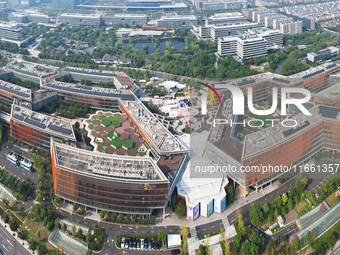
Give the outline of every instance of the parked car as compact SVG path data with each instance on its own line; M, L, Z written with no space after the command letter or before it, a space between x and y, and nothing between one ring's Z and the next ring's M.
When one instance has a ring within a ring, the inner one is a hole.
M145 239L144 242L144 247L142 248L147 249L148 249L148 239Z
M125 244L125 237L122 237L121 244L121 248L124 248Z
M137 248L137 241L134 237L133 242L133 248Z
M141 241L141 246L139 247L143 249L144 247L144 239L139 240Z
M131 239L129 239L129 248L132 248L133 246L133 240Z
M141 240L139 239L137 239L137 248L140 249L141 247Z
M150 249L154 248L152 246L152 241L153 243L152 239L150 239L148 244L148 248Z
M180 249L174 249L176 250L172 250L172 255L180 255Z

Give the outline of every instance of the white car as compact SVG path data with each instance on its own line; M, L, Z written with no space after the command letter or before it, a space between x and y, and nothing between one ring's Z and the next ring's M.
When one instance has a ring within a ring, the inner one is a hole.
M140 246L143 250L144 246L144 239L141 239L141 246Z
M125 237L122 237L121 244L121 248L124 248L125 242Z

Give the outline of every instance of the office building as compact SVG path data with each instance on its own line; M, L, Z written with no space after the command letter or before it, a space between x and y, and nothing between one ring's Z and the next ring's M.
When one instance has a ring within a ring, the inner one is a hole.
M326 60L331 58L337 56L339 52L339 48L335 47L329 47L325 49L324 49L309 53L307 53L307 59L312 62L316 62Z
M69 10L74 10L77 4L78 4L78 0L52 0L52 6L53 8Z
M11 12L13 13L9 13L8 18L9 22L23 23L27 23L28 21L28 19L27 14L25 14L17 12Z
M192 27L197 25L198 23L198 19L196 16L192 15L173 15L169 16L163 16L159 19L156 20L156 25L159 27L166 27L170 30L179 29L193 28Z
M206 26L211 25L225 25L229 24L246 23L246 19L244 15L243 15L239 12L231 12L229 13L217 13L205 19L205 24Z
M50 22L50 19L48 15L40 13L32 13L28 14L28 21L31 22L35 23L36 24L42 23L46 24Z
M64 13L59 16L59 18L62 23L62 24L70 26L83 26L100 27L102 24L102 19L100 15L83 14L69 13Z
M3 38L17 40L22 40L23 38L23 34L22 30L17 24L8 22L1 22L0 25L0 36L1 40Z
M53 176L54 191L57 196L72 202L92 208L106 211L130 214L145 214L150 215L156 209L165 209L170 189L170 183L153 159L147 156L143 157L111 155L76 148L51 141L52 170Z
M274 46L282 46L283 42L283 38L281 33L276 30L268 30L258 29L260 30L252 29L254 30L249 30L237 36L231 36L218 39L218 54L221 56L236 55L242 59L246 59L264 56L268 55L268 48Z
M104 23L105 23L113 25L122 25L137 26L141 26L145 24L147 24L148 18L149 17L145 14L126 14L122 13L120 14L116 14L112 16L103 16L102 18Z
M218 38L222 38L227 36L238 35L241 33L250 29L263 27L263 25L256 23L240 23L242 24L223 25L219 26L217 25L213 25L210 27L211 31L211 39L213 40L217 40Z
M50 138L54 138L57 141L62 143L65 142L76 142L76 140L72 125L72 123L64 120L52 117L36 112L30 110L26 108L12 104L11 114L10 129L11 136L25 143L35 146L50 147Z

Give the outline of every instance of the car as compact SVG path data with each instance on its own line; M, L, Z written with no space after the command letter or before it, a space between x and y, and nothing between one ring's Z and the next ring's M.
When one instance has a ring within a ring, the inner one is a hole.
M129 248L133 248L133 240L131 238L129 241Z
M148 239L145 239L144 242L144 247L142 248L147 249L148 249Z
M129 247L129 239L125 239L125 244L124 248L128 249Z
M154 242L150 239L148 244L148 248L150 249L154 248L152 246L152 242Z
M171 254L174 255L180 255L180 249L174 249L176 250L172 250Z
M155 249L160 249L161 247L161 245L160 241L156 240L155 243Z
M125 237L122 237L121 244L121 248L124 248L125 242Z
M1 249L0 250L0 255L3 255L3 253Z
M137 241L137 248L140 249L141 247L141 240L139 238Z
M133 242L133 248L137 248L137 241L134 237Z

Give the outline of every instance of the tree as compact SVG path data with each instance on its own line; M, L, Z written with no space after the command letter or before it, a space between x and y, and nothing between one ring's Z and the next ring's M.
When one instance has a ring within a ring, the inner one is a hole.
M121 247L122 235L119 231L115 236L115 241L116 245L118 248Z
M102 210L100 213L100 215L101 219L105 218L106 214L106 213L107 212Z
M231 253L229 243L227 237L226 237L224 228L221 228L220 231L220 235L222 244L224 248L224 255L231 255Z
M241 253L245 255L251 254L251 246L248 241L246 242L244 242L241 247Z
M76 234L76 227L74 224L71 228L71 232L72 236L75 236Z
M40 231L38 231L37 234L37 241L41 240L40 239Z
M209 233L206 239L207 254L209 255L213 255L213 246L211 244L211 240L210 235Z
M164 243L166 239L166 232L163 230L159 230L158 233L158 239L161 243L162 247L164 246Z
M79 205L75 203L73 205L73 211L77 211L79 209Z
M189 232L188 233L188 229L184 221L183 220L183 224L180 226L182 238L183 243L182 248L183 252L181 253L186 254L188 253L187 241Z
M311 246L312 242L312 235L310 231L308 230L306 237L306 242L308 246Z
M79 228L77 232L77 236L79 239L83 239L83 233L81 228Z
M184 200L182 199L178 199L178 200L175 205L175 212L176 216L180 219L184 218L186 215L186 205Z
M288 201L288 205L287 205L290 211L291 210L295 207L294 206L293 199L291 198L289 198Z
M313 243L316 239L316 232L315 228L313 228L312 233L312 241Z
M24 211L24 207L25 206L21 205L20 210L20 211L23 215Z

